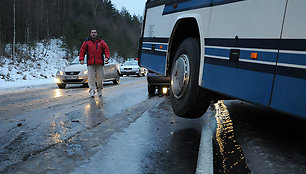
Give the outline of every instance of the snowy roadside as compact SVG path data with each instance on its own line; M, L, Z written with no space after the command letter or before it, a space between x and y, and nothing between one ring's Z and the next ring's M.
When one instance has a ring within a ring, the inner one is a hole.
M55 84L55 75L57 71L63 68L68 64L67 55L68 50L64 48L62 40L58 39L53 39L40 43L36 43L34 46L30 47L28 45L22 44L17 45L17 51L18 53L14 61L8 57L0 57L0 93L4 93L17 90L28 89L34 87ZM11 48L10 45L7 45L6 50L7 54L11 52Z
M14 92L40 87L44 87L48 85L49 86L53 84L54 86L55 87L56 87L55 78L51 78L47 79L41 79L23 80L19 80L12 82L1 82L0 85L0 94Z

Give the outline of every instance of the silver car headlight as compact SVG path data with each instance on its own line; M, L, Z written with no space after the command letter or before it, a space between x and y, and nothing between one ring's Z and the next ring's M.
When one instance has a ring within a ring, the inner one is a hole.
M55 74L60 75L64 75L64 72L62 71L57 71L57 73Z
M88 70L85 70L80 73L86 75L88 74Z

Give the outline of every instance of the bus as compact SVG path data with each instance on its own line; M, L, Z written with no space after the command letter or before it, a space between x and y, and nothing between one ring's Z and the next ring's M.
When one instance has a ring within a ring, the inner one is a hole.
M206 111L212 100L220 99L220 95L228 98L241 100L266 107L306 119L306 5L306 0L147 0L138 51L140 60L139 64L156 73L170 77L170 97L172 109L177 116L188 118L197 118L202 116Z

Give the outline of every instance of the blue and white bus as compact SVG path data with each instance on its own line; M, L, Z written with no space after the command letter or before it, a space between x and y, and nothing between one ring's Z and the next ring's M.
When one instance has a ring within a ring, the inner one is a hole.
M147 0L142 33L140 40L139 49L140 65L145 67L152 71L166 76L170 76L171 80L170 96L173 110L178 116L192 118L200 117L207 109L211 100L215 100L218 95L235 98L301 117L306 119L306 6L306 0Z

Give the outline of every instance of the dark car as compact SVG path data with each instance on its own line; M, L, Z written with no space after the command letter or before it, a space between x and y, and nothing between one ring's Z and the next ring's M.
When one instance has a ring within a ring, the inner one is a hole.
M168 89L170 86L170 78L169 76L165 76L157 74L153 72L149 71L149 73L147 75L148 90L148 94L151 96L156 94L156 90L157 90L159 95L166 94L168 93Z

